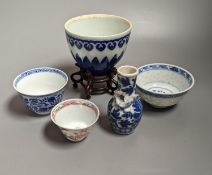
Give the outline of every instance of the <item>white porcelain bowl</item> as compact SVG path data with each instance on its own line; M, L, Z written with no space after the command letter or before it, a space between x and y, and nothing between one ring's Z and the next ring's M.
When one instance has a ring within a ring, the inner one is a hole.
M62 102L57 105L52 109L51 116L52 121L59 127L66 138L74 142L76 142L80 141L84 139L88 136L88 129L97 122L100 113L98 107L93 103L87 100L81 99L70 99Z
M105 14L90 14L76 17L69 19L65 24L65 29L68 45L71 53L74 58L80 67L84 69L89 70L93 75L98 76L102 76L107 74L119 61L122 57L126 49L132 27L131 22L124 18L118 16Z
M137 86L137 90L140 95L142 99L151 105L158 108L162 108L170 106L177 104L184 95L193 87L194 83L194 78L192 74L186 70L180 67L173 65L161 63L152 63L154 64L150 64L140 67L139 70L139 74L137 78L136 84Z
M36 68L28 70L24 72L17 76L13 82L13 86L15 90L19 93L28 109L36 113L41 115L45 115L50 113L52 108L62 100L64 92L64 88L66 85L68 81L68 77L64 72L60 70L55 68L46 67L42 67L40 68Z

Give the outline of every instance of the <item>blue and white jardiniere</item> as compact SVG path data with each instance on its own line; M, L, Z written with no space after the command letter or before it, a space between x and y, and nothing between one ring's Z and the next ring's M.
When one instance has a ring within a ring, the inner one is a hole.
M136 78L138 73L138 69L136 67L132 66L122 66L117 69L118 74L118 78L119 90L115 91L115 94L109 102L108 105L108 116L114 131L119 134L129 134L133 132L137 126L140 120L142 115L143 107L141 102L139 96L135 94L135 92Z
M102 76L107 74L119 61L122 57L126 49L129 40L132 24L128 20L118 16L102 14L93 14L89 15L85 15L76 17L68 20L65 24L65 28L66 36L69 48L72 55L80 67L90 71L95 76Z
M62 71L58 69L47 67L42 67L40 68L36 68L28 70L22 73L16 77L13 83L13 86L17 92L19 92L20 95L23 100L24 104L28 107L28 109L36 113L41 115L45 115L50 113L52 108L57 104L62 101L63 96L64 92L64 88L68 81L68 76Z
M160 63L155 63L151 64L145 65L139 68L139 73L136 84L137 84L137 89L142 99L151 105L158 108L162 108L170 106L172 106L178 103L187 92L193 87L194 83L194 78L192 74L186 70L178 66L168 64Z

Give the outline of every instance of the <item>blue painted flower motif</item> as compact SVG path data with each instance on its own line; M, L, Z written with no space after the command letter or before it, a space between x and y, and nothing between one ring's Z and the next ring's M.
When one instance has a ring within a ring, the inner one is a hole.
M118 77L118 79L122 87L126 87L131 85L129 79L130 78L124 78Z
M119 41L118 44L119 48L122 48L125 42L123 39Z
M118 109L114 109L113 111L113 115L116 117L118 117L120 114L120 110Z
M35 98L31 98L33 99L28 99L23 101L28 101L29 102L33 105L35 105L39 103L39 99Z
M120 88L122 91L129 95L131 95L134 91L135 86L136 82L136 77L125 77L118 75L118 80Z
M134 115L136 120L138 120L140 115L140 112L143 111L143 107L139 96L138 95L136 99L137 103L133 103L132 105L134 109L134 113L135 111Z
M104 43L100 43L96 44L96 49L101 52L102 51L106 48L106 44Z
M121 120L118 122L118 126L120 126L122 128L128 128L132 123L128 120Z
M25 104L28 108L30 110L36 113L41 114L46 114L50 112L53 107L57 104L62 101L63 93L64 95L64 90L62 90L60 91L50 95L34 97L34 96L21 95L22 98Z
M123 117L127 118L125 119L132 118L132 113L130 112L125 112L123 115Z
M82 47L82 43L79 41L75 40L75 44L78 49L81 49Z
M131 95L134 91L134 87L130 85L131 86L125 87L127 88L122 88L122 91L126 93L127 95Z
M68 39L68 40L71 46L74 46L74 40L71 38Z
M107 46L109 48L107 49L114 50L116 46L116 42L109 42Z
M84 43L84 47L87 51L91 51L93 48L93 44L86 42Z

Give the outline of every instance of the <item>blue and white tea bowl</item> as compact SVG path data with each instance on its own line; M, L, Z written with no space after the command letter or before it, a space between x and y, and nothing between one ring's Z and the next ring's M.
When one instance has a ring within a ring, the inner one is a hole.
M151 105L158 108L162 108L170 106L172 106L178 103L182 98L193 86L195 81L193 75L188 71L180 67L173 65L161 63L152 63L154 64L150 64L140 67L139 70L139 74L137 78L136 84L137 86L137 90L140 95L142 99Z
M47 67L43 67L39 68L36 68L28 70L24 72L17 76L13 82L13 86L15 90L19 93L28 109L38 114L42 115L46 115L50 113L52 108L57 104L62 101L63 96L64 92L64 88L66 85L68 81L68 76L62 71L58 69Z
M118 16L103 14L90 14L76 17L68 20L65 24L65 28L66 36L69 48L71 53L75 60L81 68L88 70L95 76L102 76L107 74L119 61L122 57L126 49L132 27L132 24L128 20Z

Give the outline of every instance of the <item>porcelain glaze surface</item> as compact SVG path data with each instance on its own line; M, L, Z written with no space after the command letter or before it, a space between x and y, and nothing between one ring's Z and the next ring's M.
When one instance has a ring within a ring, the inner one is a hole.
M139 68L139 73L138 78L136 83L137 85L137 90L141 96L143 100L155 107L166 107L171 106L177 104L184 95L186 93L191 89L194 84L194 79L191 73L184 69L174 65L172 65L161 63L153 63L155 64L151 64L143 66Z
M108 106L108 116L114 131L119 134L129 134L133 132L137 126L140 120L142 115L143 107L139 97L135 94L135 85L137 74L137 70L135 67L129 66L123 66L120 68L118 68L118 82L120 90L116 91L114 97L109 101ZM135 72L128 72L127 69L130 70L136 70ZM122 74L122 68L124 68L123 72L126 74Z
M99 110L97 106L91 102L87 100L79 99L70 99L60 103L56 106L53 109L51 113L51 118L54 123L59 127L66 138L74 142L76 142L80 141L84 139L88 136L88 129L97 122L99 115Z
M68 78L66 74L62 71L58 69L46 67L41 67L43 68L37 68L26 71L17 76L13 83L13 85L15 89L20 95L28 109L38 114L43 115L49 114L52 108L62 100L64 92L64 88L68 81Z
M106 15L97 14L93 15L86 15L79 17L74 18L67 21L65 25L66 35L67 40L70 51L72 55L76 61L81 67L85 69L90 70L93 75L98 76L106 75L119 61L122 57L126 49L129 39L131 30L131 26L130 22L123 18L116 16L110 15Z

